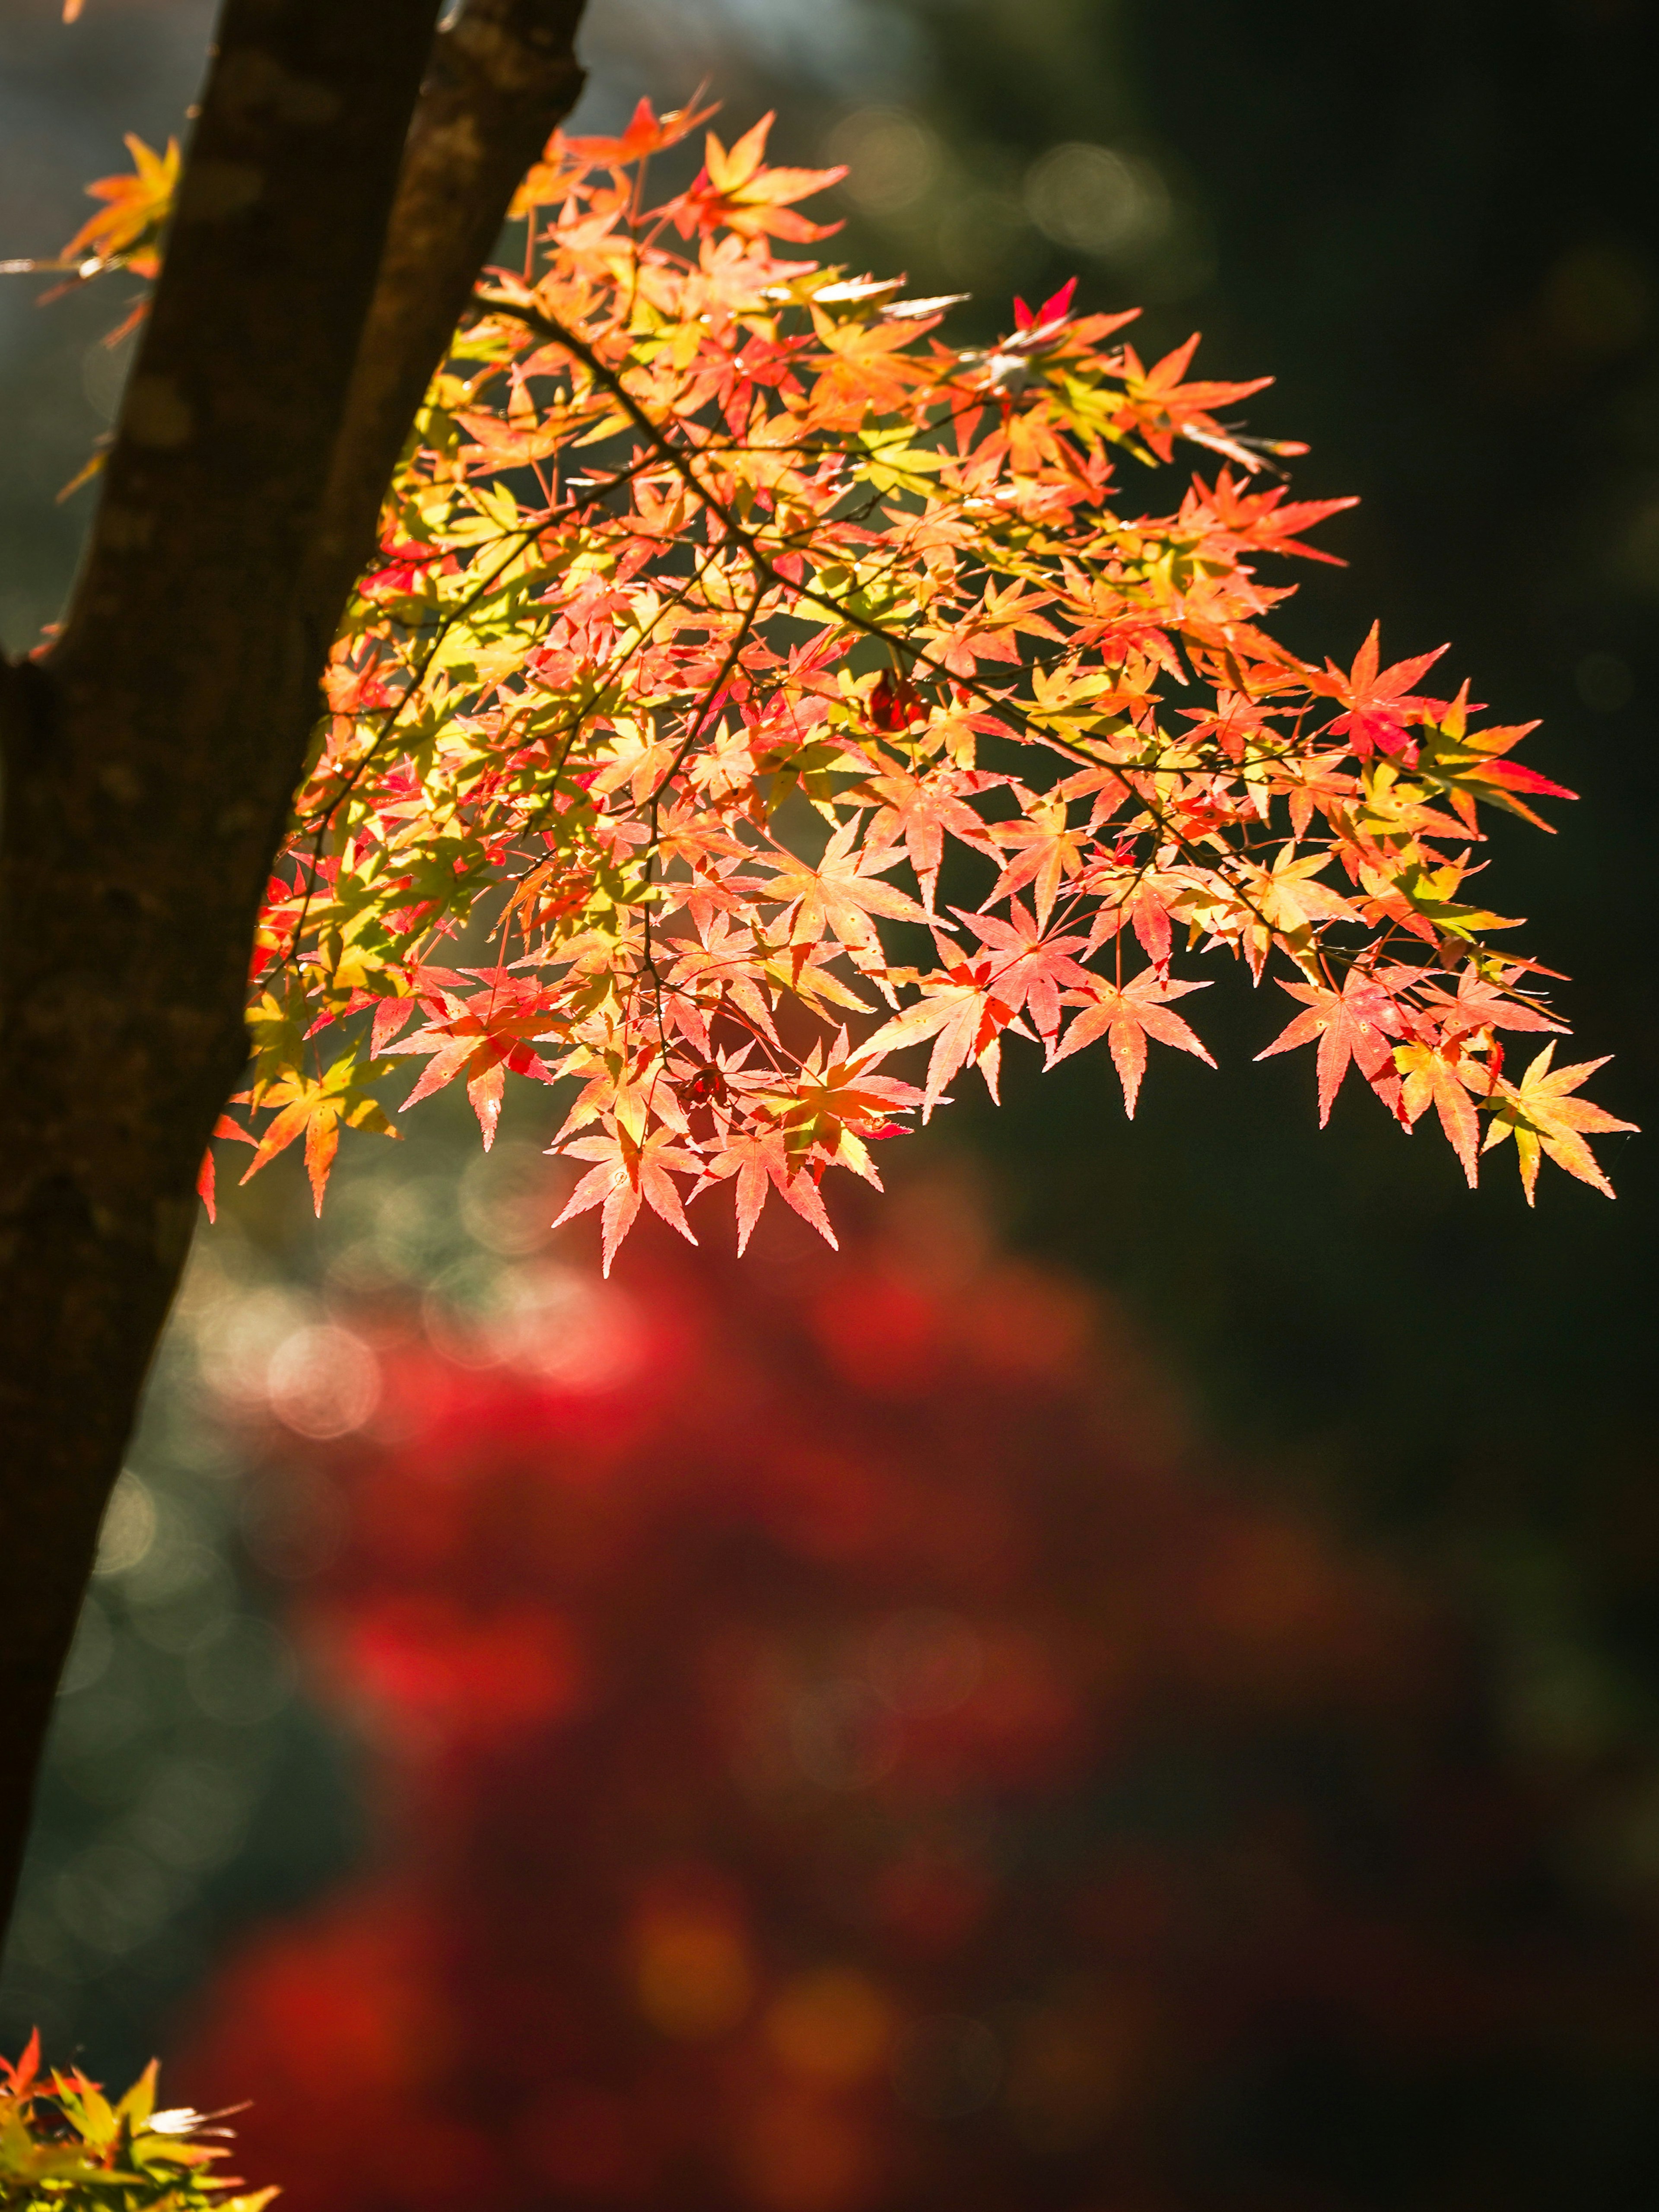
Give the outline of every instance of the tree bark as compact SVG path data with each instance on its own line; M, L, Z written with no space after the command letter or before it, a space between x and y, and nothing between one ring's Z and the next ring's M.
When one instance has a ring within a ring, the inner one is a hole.
M242 1009L254 921L317 714L317 682L346 593L368 549L386 482L518 178L580 88L570 48L580 0L475 0L434 43L434 0L226 0L160 281L125 402L83 568L63 632L49 653L0 672L0 1911L11 1904L40 1757L106 1504L195 1224L195 1176L214 1121L246 1062Z
M347 592L368 557L382 498L428 383L459 322L481 266L500 235L513 192L580 93L584 76L574 56L574 39L584 0L474 0L436 43L402 168L386 253L365 331L307 579L308 597L331 630Z

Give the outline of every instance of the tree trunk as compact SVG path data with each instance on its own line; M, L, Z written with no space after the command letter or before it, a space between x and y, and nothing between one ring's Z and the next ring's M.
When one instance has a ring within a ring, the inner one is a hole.
M317 713L317 682L346 593L369 550L383 488L516 181L580 88L570 45L581 0L475 0L434 45L436 0L227 0L154 305L127 392L84 567L62 635L46 656L0 671L4 816L0 827L0 1916L10 1906L41 1747L108 1498L195 1224L195 1177L215 1120L246 1061L242 1013L252 929Z

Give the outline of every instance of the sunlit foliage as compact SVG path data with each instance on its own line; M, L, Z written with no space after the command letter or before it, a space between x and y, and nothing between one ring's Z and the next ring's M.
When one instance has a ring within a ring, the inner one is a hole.
M1069 284L990 350L957 350L938 335L951 304L796 255L826 235L795 204L841 173L766 167L764 121L728 149L711 133L695 181L655 204L648 164L703 118L641 108L620 138L554 140L520 192L523 270L489 271L422 414L329 666L327 717L265 900L252 975L251 1113L252 1173L301 1136L319 1205L343 1125L392 1131L384 1082L404 1055L420 1065L399 1112L460 1079L490 1142L510 1075L576 1086L556 1145L586 1167L569 1210L602 1209L606 1265L644 1203L690 1237L685 1201L720 1182L733 1188L740 1245L773 1190L830 1237L820 1182L831 1166L878 1181L870 1145L929 1116L971 1066L995 1092L1005 1036L1036 1046L1048 1066L1103 1041L1133 1113L1152 1041L1209 1059L1178 1001L1204 985L1175 960L1209 950L1281 981L1300 1008L1265 1053L1315 1046L1322 1121L1351 1064L1405 1127L1433 1112L1473 1185L1481 1151L1513 1139L1528 1201L1542 1155L1607 1191L1586 1136L1626 1127L1577 1095L1595 1062L1557 1068L1547 969L1494 944L1513 924L1476 890L1482 804L1537 820L1534 800L1571 794L1510 757L1530 725L1482 727L1468 693L1426 690L1437 652L1384 665L1375 629L1345 665L1301 660L1267 626L1288 590L1262 563L1318 554L1304 534L1349 501L1287 500L1276 463L1301 447L1252 440L1220 415L1264 383L1190 380L1194 339L1148 368L1121 334L1131 314L1077 314ZM1519 1078L1506 1069L1504 1032L1542 1044ZM1198 453L1200 471L1170 485L1178 447Z
M206 2126L203 2115L187 2108L155 2111L156 2067L155 2062L113 2106L79 2069L41 2071L39 2039L34 2038L15 2063L0 2058L0 2206L3 2212L259 2212L277 2192L273 2187L249 2194L232 2194L240 2185L215 2177L211 2166L225 2152L201 2137L228 2131Z

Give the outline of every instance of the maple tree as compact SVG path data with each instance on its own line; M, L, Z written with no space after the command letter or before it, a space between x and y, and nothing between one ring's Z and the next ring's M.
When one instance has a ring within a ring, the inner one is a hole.
M319 1206L342 1126L395 1133L395 1115L460 1079L491 1142L510 1074L577 1087L554 1145L585 1166L566 1213L599 1210L605 1267L644 1206L690 1237L689 1202L729 1182L742 1245L775 1193L833 1240L821 1184L831 1167L878 1182L871 1146L929 1117L971 1068L996 1092L1004 1036L1036 1045L1050 1065L1103 1038L1133 1112L1152 1042L1209 1058L1178 1000L1206 980L1172 970L1177 954L1224 951L1301 1002L1266 1054L1315 1045L1322 1121L1351 1064L1407 1128L1434 1112L1472 1184L1481 1151L1513 1137L1528 1201L1542 1155L1606 1191L1586 1137L1626 1127L1576 1095L1595 1062L1555 1069L1549 970L1492 941L1512 925L1474 893L1481 803L1538 821L1533 800L1571 795L1511 757L1529 726L1480 727L1469 695L1423 690L1437 653L1383 665L1375 629L1347 667L1303 661L1267 625L1291 586L1259 574L1265 557L1324 558L1303 535L1349 501L1289 500L1278 465L1303 447L1248 436L1224 414L1266 383L1191 380L1195 337L1148 367L1123 333L1133 315L1079 313L1069 283L992 347L961 349L941 335L951 302L799 255L829 234L799 204L841 173L769 167L764 119L727 147L710 131L693 181L653 201L650 162L708 119L641 105L619 137L551 139L516 190L523 258L471 284L487 233L452 298L403 256L402 296L421 301L421 339L374 383L375 437L268 453L248 481L210 480L232 538L285 528L279 592L227 616L249 658L218 663L215 730L280 719L283 738L180 840L165 1008L121 1006L131 1059L188 1030L188 1110L133 1180L149 1242L145 1321L109 1317L136 1382L190 1232L179 1206L183 1146L250 1141L249 1175L300 1140ZM41 684L70 684L117 608L139 675L158 622L190 672L173 549L133 491L161 457L208 458L167 347L199 343L180 323L179 257L242 211L247 177L210 149L248 113L313 130L329 107L311 80L263 75L254 16L230 5L245 66L221 52L188 161L144 151L70 248L88 271L161 265L160 287L108 468L89 566L62 639L13 674L14 726L44 729ZM38 970L9 1081L27 1096L63 1022L64 951ZM131 1078L106 1050L79 1090L53 1067L80 1165ZM149 823L106 927L168 902ZM247 269L249 356L267 368L283 264ZM26 802L13 875L62 905ZM236 879L203 910L200 837L220 846L231 822ZM345 404L365 379L345 331L313 337ZM30 1164L23 1206L44 1242L64 1183ZM222 1118L244 1053L233 1013L251 937L250 1066ZM84 1495L100 1504L125 1429L118 1403ZM1550 1039L1519 1082L1505 1071L1505 1031ZM381 1092L405 1058L424 1062L398 1109ZM374 253L356 264L372 362ZM413 1L398 12L404 52L422 51ZM498 1L470 20L557 13ZM119 763L99 783L125 805Z

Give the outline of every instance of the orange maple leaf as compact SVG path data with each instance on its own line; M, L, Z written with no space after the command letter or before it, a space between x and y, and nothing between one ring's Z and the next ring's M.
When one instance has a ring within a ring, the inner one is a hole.
M1373 1084L1393 1054L1389 1038L1400 1035L1401 1019L1393 1002L1370 975L1358 969L1350 971L1340 993L1317 985L1284 983L1281 988L1306 1003L1307 1011L1294 1018L1276 1039L1255 1056L1258 1061L1316 1040L1320 1126L1323 1127L1352 1059Z
M258 1105L277 1109L260 1138L253 1158L240 1180L244 1183L303 1133L306 1164L313 1194L314 1210L319 1217L329 1173L337 1152L341 1125L377 1132L395 1138L398 1136L379 1103L359 1085L358 1076L373 1071L360 1069L354 1057L336 1062L319 1079L296 1073L281 1077L258 1095Z
M556 1079L532 1046L534 1040L556 1030L550 1011L558 997L511 975L493 976L485 988L466 998L446 994L445 1008L408 1039L383 1048L388 1054L427 1054L428 1061L404 1104L405 1109L462 1075L488 1151L491 1146L501 1114L505 1074L509 1071L550 1084Z
M1576 1177L1612 1197L1615 1194L1585 1142L1586 1134L1634 1131L1638 1125L1617 1119L1589 1102L1571 1096L1609 1056L1557 1069L1550 1066L1555 1045L1552 1040L1532 1062L1517 1085L1500 1080L1495 1087L1498 1098L1482 1150L1489 1150L1513 1135L1528 1205L1533 1205L1540 1152Z
M823 170L765 167L763 155L775 112L769 112L728 150L713 132L707 134L705 167L675 207L675 222L683 236L725 226L741 237L758 239L769 233L799 243L830 236L838 226L816 224L792 211L790 204L839 181L848 173L844 164Z
M1458 1040L1437 1047L1415 1039L1395 1048L1393 1058L1402 1079L1400 1101L1401 1115L1408 1126L1413 1126L1432 1103L1443 1131L1462 1165L1469 1188L1477 1186L1479 1120L1470 1093L1472 1089L1486 1093L1492 1079L1484 1064L1466 1059Z
M557 1227L575 1215L596 1206L602 1206L603 1272L608 1276L616 1252L626 1237L644 1201L690 1243L697 1242L685 1218L679 1191L668 1170L696 1173L699 1163L673 1142L678 1132L661 1127L636 1139L625 1127L617 1123L602 1133L577 1138L556 1146L558 1152L599 1162L580 1181L551 1226Z
M1097 981L1091 1001L1073 1019L1061 1043L1049 1053L1048 1065L1053 1066L1105 1033L1122 1088L1127 1115L1133 1120L1146 1061L1148 1036L1189 1053L1212 1067L1216 1063L1187 1022L1167 1009L1167 1000L1208 986L1205 981L1171 981L1149 968L1121 988Z
M100 267L121 262L142 276L155 276L160 265L155 247L173 205L180 169L179 143L170 137L165 154L158 154L131 132L124 139L135 164L134 173L112 175L93 182L86 187L88 195L106 204L89 218L63 250L61 263L68 266L89 259Z
M997 994L994 960L987 957L970 966L958 960L938 974L921 978L921 998L895 1016L863 1044L861 1051L871 1058L906 1048L931 1036L935 1039L928 1068L923 1104L924 1122L944 1097L945 1087L967 1060L978 1065L994 1098L997 1093L1000 1034L1014 1018L1014 1009Z
M658 118L647 98L641 98L624 132L616 137L567 137L556 130L546 145L542 160L530 168L518 188L509 210L509 220L521 220L537 207L562 202L581 172L591 165L617 168L646 158L680 140L716 110L713 106L671 111Z
M835 1249L839 1248L814 1178L799 1159L791 1156L784 1130L756 1128L737 1135L709 1162L708 1173L718 1179L735 1177L738 1254L743 1254L772 1188Z
M878 878L902 857L896 849L872 852L855 846L859 824L854 819L839 827L816 866L789 854L783 855L766 894L786 902L793 910L791 940L801 945L817 942L828 930L854 955L879 949L871 915L925 923L929 920L924 909L906 894Z

